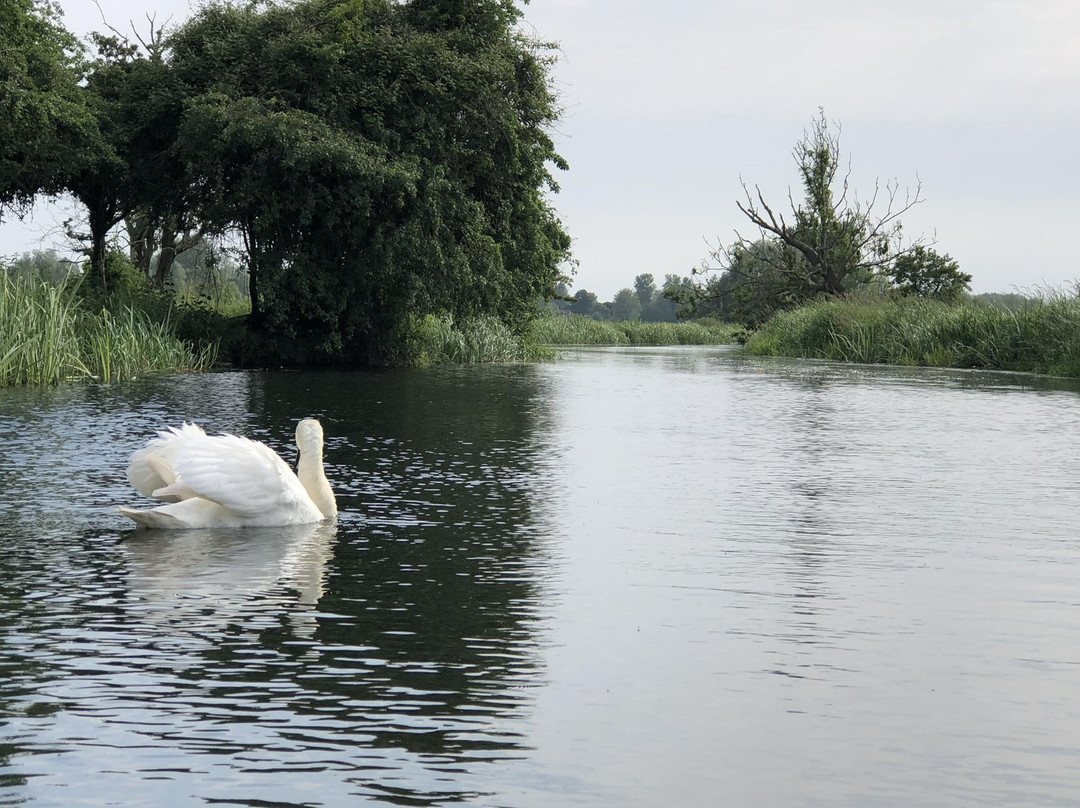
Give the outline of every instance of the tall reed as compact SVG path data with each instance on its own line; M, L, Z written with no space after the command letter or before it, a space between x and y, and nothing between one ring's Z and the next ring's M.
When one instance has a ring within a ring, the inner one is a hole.
M450 363L469 364L528 361L547 357L547 352L540 346L524 339L496 318L484 317L457 322L449 315L428 315L413 322L408 333L407 360L413 364L424 365Z
M820 301L774 316L751 337L747 345L751 353L821 358L853 362L997 369L1080 377L1080 296L1056 292L1011 311L967 301L953 304L917 299L878 299Z
M216 346L197 352L173 335L168 324L153 321L144 313L130 306L122 308L117 315L103 309L98 312L87 311L76 293L77 282L53 283L29 276L13 276L0 271L0 386L56 384L67 380L90 379L112 382L152 373L206 370L212 366L216 358Z
M593 345L600 346L706 344L726 344L734 341L735 327L719 323L682 322L678 323L655 323L636 321L613 322L597 321L582 315L554 315L538 319L532 324L529 334L531 339L546 345Z

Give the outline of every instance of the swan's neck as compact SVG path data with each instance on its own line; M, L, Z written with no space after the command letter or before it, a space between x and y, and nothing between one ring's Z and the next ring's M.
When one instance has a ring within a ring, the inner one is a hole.
M316 506L327 520L336 518L337 512L336 500L325 475L321 451L308 451L299 453L297 472L298 478Z

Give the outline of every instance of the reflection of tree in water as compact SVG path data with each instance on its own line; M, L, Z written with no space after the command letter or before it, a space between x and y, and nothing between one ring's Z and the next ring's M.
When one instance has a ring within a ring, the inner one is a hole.
M545 405L539 380L530 367L376 374L238 374L228 406L218 398L209 428L242 428L259 402L258 426L275 448L283 448L299 415L323 416L329 440L327 458L343 512L339 525L304 530L167 534L64 533L53 523L48 546L28 534L45 526L24 521L11 525L24 551L20 583L37 593L34 603L16 602L0 628L0 665L16 660L22 673L0 689L0 702L18 701L16 725L0 734L14 752L65 751L54 768L74 754L90 757L79 769L117 770L144 780L165 760L171 777L201 795L239 771L258 773L260 786L243 799L303 802L297 782L317 783L324 802L359 794L413 805L476 797L475 766L517 754L521 739L514 726L536 675L538 567L529 502L538 491L532 441ZM151 415L196 402L197 380L158 386L134 418L140 425ZM11 777L48 771L50 755L38 755ZM87 436L108 413L90 406L80 417ZM90 482L78 480L53 495L79 501ZM55 717L35 717L26 705L54 704ZM27 490L54 483L30 479Z
M829 395L828 384L805 382L788 419L792 444L787 468L789 475L784 481L793 509L790 515L790 542L798 568L795 574L800 583L799 587L808 598L820 593L824 586L820 570L837 548L839 526L836 521L838 461L844 449L839 414Z
M322 682L329 691L339 684L352 696L360 683L379 702L377 710L395 712L403 695L408 703L407 721L381 727L372 742L419 752L446 754L484 748L512 748L513 736L485 732L477 719L509 715L524 699L519 687L535 676L533 623L536 594L529 497L536 489L530 454L541 392L534 368L491 368L478 370L450 369L371 376L316 377L353 405L348 416L328 419L353 438L353 446L335 448L331 475L349 470L351 477L343 481L345 507L367 515L364 521L344 525L328 590L319 608L338 617L320 620L315 639L327 648L363 648L333 659L351 669L350 678ZM289 631L286 626L267 635L266 642L288 643ZM324 402L328 391L314 388L312 395ZM373 704L362 709L370 719Z

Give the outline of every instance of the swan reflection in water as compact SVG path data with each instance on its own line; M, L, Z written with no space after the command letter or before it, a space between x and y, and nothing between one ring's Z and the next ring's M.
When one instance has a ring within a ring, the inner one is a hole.
M281 527L208 528L179 531L134 531L125 545L130 557L128 592L131 601L130 616L143 618L156 627L168 626L169 632L187 635L219 632L225 624L246 623L263 616L279 624L280 615L287 614L295 635L311 638L315 627L314 608L325 592L328 566L332 558L337 524L325 522Z

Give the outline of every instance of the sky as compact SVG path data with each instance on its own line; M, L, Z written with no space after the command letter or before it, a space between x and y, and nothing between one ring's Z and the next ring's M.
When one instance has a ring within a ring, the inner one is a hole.
M1072 0L760 0L751 3L713 0L534 0L524 7L524 30L559 46L553 77L564 113L553 135L571 170L555 174L562 190L551 199L574 243L574 289L587 289L607 300L641 273L686 275L719 245L753 232L736 206L745 185L759 188L769 204L784 205L789 189L798 192L792 149L819 111L840 124L843 159L850 162L852 187L863 201L885 182L898 181L901 195L921 186L922 201L903 217L905 232L956 258L978 292L1031 291L1080 281L1080 258L1073 235L1080 224L1080 5ZM178 24L190 15L198 0L99 0L61 0L67 27L80 35L102 28L102 13L116 29L145 21L147 11ZM0 224L0 255L59 245L57 205L39 206L31 225Z

